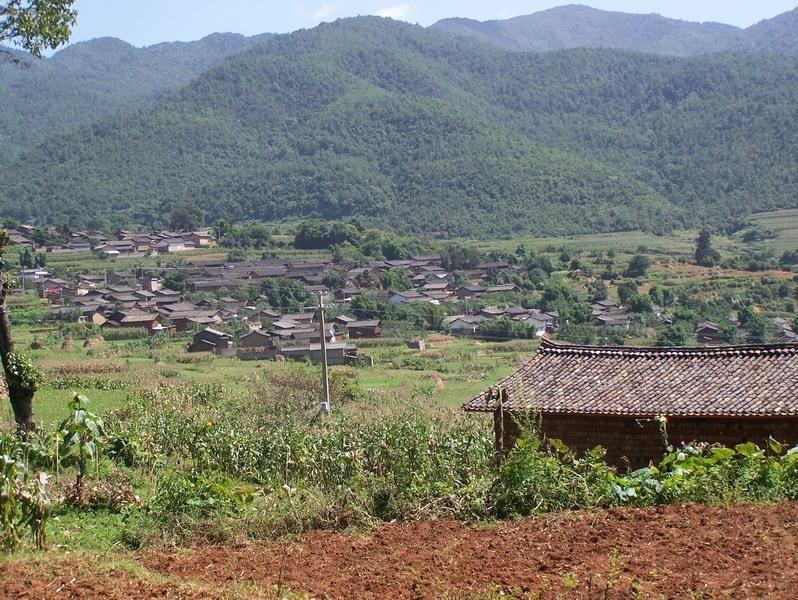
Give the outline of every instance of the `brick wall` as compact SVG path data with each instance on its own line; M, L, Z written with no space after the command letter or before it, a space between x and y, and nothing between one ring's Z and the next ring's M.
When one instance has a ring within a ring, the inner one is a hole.
M571 448L581 452L599 445L607 450L607 462L624 468L628 463L633 468L645 466L652 460L656 463L664 452L658 424L653 419L638 419L627 417L608 417L589 415L574 415L544 414L539 416L541 430L546 437L560 439ZM798 444L798 417L777 418L668 418L667 430L670 443L675 446L683 442L699 441L732 446L741 442L752 441L762 446L770 435L776 440L793 445ZM518 428L511 414L505 412L505 447L509 449L518 433Z

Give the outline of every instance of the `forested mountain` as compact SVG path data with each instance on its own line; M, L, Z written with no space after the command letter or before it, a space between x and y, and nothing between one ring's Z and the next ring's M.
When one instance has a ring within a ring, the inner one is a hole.
M116 38L101 38L69 46L49 58L37 59L21 52L13 52L17 62L0 58L0 165L15 153L60 131L114 115L128 113L153 104L185 86L195 77L229 57L266 39L267 35L248 38L238 34L213 34L199 41L164 43L142 48L136 48Z
M760 22L745 30L756 43L759 49L771 52L798 54L798 8L772 18Z
M311 216L338 218L350 216L399 230L447 235L506 235L523 231L554 234L639 228L658 230L703 222L727 226L754 210L794 206L798 169L798 57L752 54L726 54L680 59L608 50L572 50L537 54L508 52L470 40L385 19L358 17L271 39L211 69L173 97L129 117L111 120L59 136L27 152L5 174L0 193L0 213L41 222L69 221L73 226L123 222L162 223L176 203L192 199L209 217L281 219Z
M633 14L604 11L580 5L568 5L510 19L481 22L469 19L445 19L434 24L432 28L475 38L512 51L543 51L573 48L611 48L674 56L684 56L731 51L765 51L798 54L798 9L745 29L718 23L700 23L669 19L656 14Z

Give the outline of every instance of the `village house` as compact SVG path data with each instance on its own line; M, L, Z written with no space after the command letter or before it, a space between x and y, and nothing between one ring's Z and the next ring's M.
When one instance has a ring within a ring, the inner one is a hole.
M243 350L262 349L271 349L275 348L276 339L266 331L258 329L256 329L243 336L239 340L239 348Z
M194 245L194 247L211 247L216 245L216 239L212 234L206 231L195 231L184 236L186 240Z
M699 344L703 344L718 345L726 343L725 337L718 326L714 323L709 321L702 321L697 325L696 332L696 339Z
M143 328L148 330L150 334L157 333L164 330L162 323L162 318L159 314L143 312L136 310L128 311L117 311L108 316L107 321L101 326L104 328Z
M476 298L480 297L486 293L486 289L481 286L475 285L468 285L457 288L455 293L457 297L461 299L468 298Z
M193 338L187 349L188 352L213 352L219 354L223 354L233 346L233 339L231 335L209 327L195 333Z
M395 292L390 295L388 299L390 303L399 304L406 304L416 302L430 301L429 297L422 293L414 290L408 290L410 291Z
M486 318L482 316L455 315L444 319L444 324L453 334L468 335L476 335L479 330L480 323L486 320Z
M194 249L194 245L181 238L174 238L170 239L165 239L157 242L155 248L159 254L164 254L182 252Z
M661 417L667 421L667 435L670 445L693 441L723 444L729 446L748 441L763 445L769 437L788 444L798 443L798 344L760 346L639 348L633 347L597 347L560 344L544 339L536 355L515 372L465 404L465 411L491 413L494 418L497 448L501 452L513 446L519 434L519 423L524 415L534 414L540 421L541 432L548 438L558 438L574 450L582 452L599 445L603 447L611 464L636 468L658 460L664 452L660 429Z
M346 329L349 339L368 339L380 337L381 332L381 320L358 320L356 321L351 321L345 324Z

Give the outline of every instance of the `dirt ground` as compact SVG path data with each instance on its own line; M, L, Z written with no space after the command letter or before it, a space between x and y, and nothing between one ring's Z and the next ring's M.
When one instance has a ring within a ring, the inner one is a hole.
M79 565L46 555L38 562L4 563L0 577L0 597L68 597L155 598L178 597L452 598L491 598L505 596L528 598L798 598L798 502L772 506L742 505L718 508L689 505L656 508L564 513L539 518L472 526L450 521L431 521L408 524L387 524L365 535L356 536L317 531L290 542L251 543L228 547L208 547L152 552L138 557L137 569L107 570L92 559Z

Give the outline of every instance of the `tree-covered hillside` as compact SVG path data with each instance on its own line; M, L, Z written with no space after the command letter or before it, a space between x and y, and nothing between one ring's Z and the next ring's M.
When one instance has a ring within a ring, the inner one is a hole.
M432 28L458 35L466 36L513 51L545 51L575 48L610 48L672 56L691 56L718 52L761 51L791 54L798 54L798 8L745 29L713 22L698 23L666 18L656 14L634 14L605 11L579 5L567 5L504 20L479 21L460 18L448 18L435 23Z
M54 138L27 153L5 173L6 184L0 189L0 212L20 219L85 225L164 222L175 203L191 200L203 207L208 218L360 217L364 221L404 231L446 235L506 235L522 231L556 234L641 228L657 231L699 221L728 226L753 210L794 205L798 158L798 83L794 76L798 62L794 57L734 54L678 59L605 50L576 50L537 54L512 53L407 24L376 18L357 18L273 38L211 70L170 99L130 117L111 120Z
M790 11L772 18L759 22L746 30L750 37L755 40L759 49L770 52L798 54L798 7Z
M136 48L118 39L102 38L76 44L58 52L51 58L38 59L20 52L13 52L13 60L5 60L0 55L0 164L8 160L17 152L49 137L54 133L114 115L128 113L151 105L183 87L200 74L232 55L263 41L268 35L247 38L237 34L215 34L194 42L163 43L144 48Z

